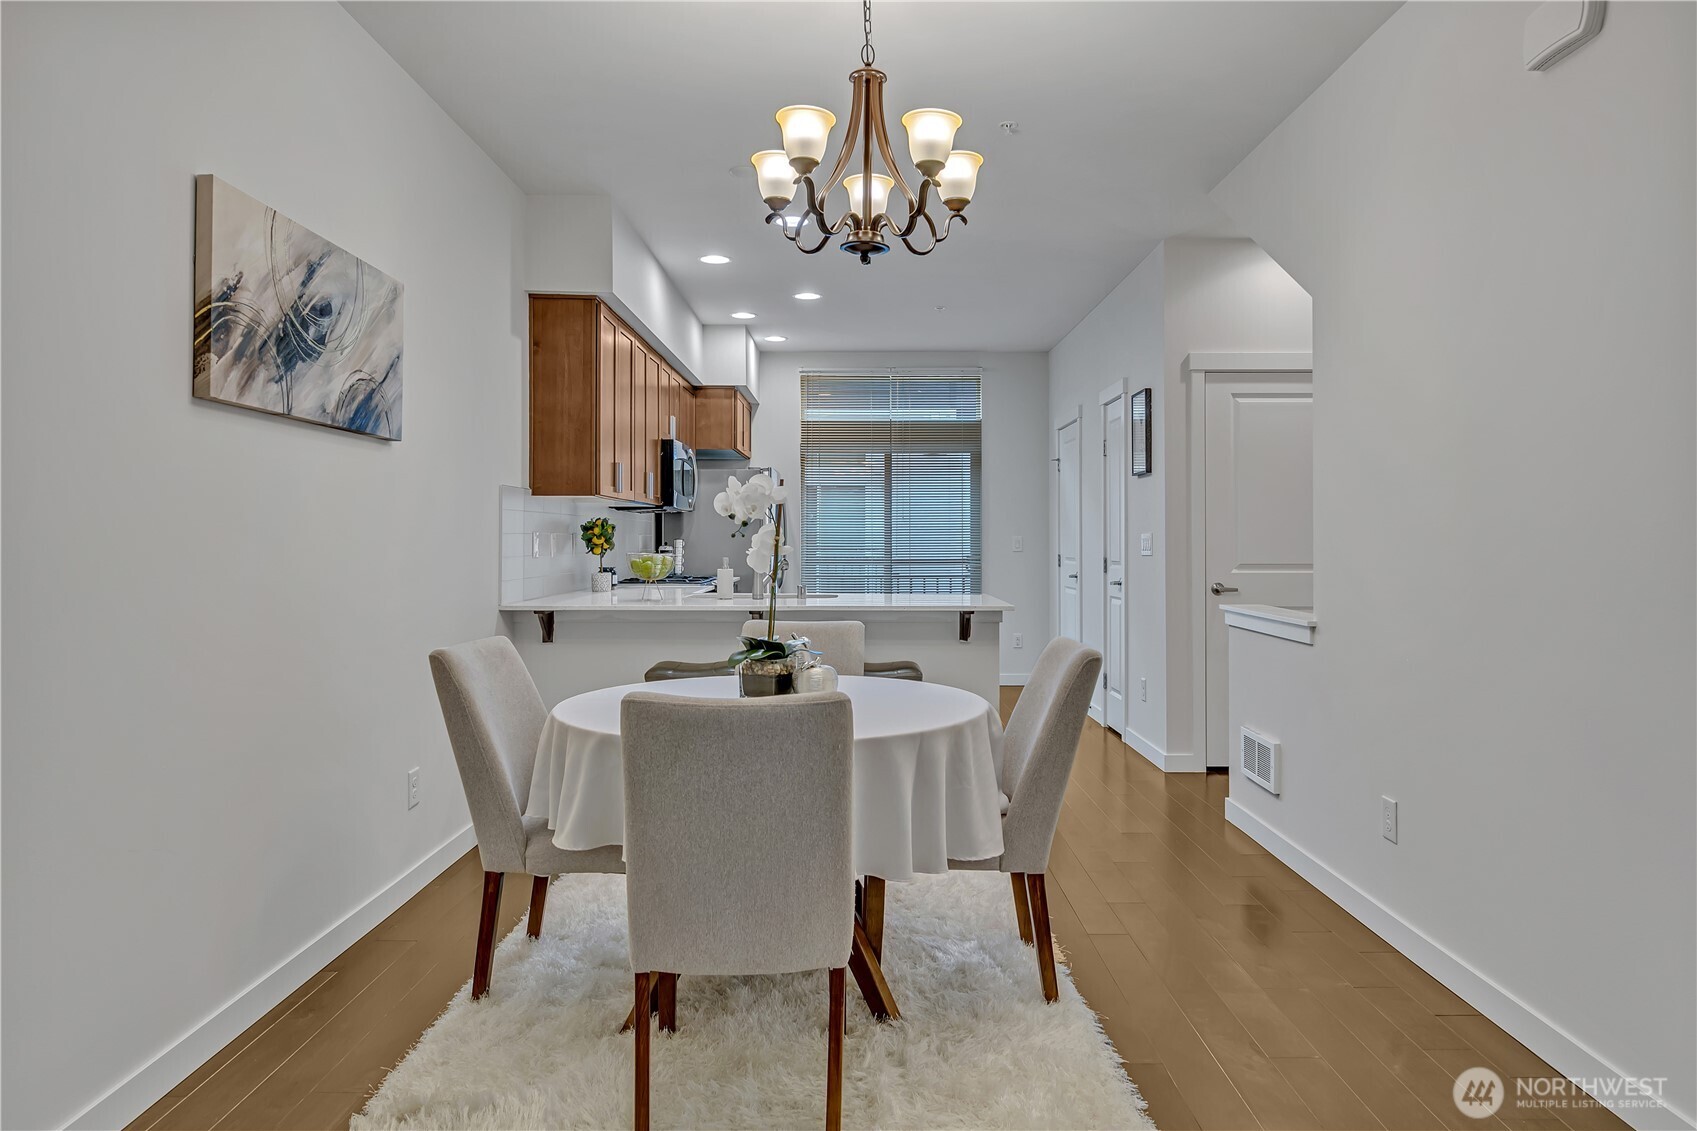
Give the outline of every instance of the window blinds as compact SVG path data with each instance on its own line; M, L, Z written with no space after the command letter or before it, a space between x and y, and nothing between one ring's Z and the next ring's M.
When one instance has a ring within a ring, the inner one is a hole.
M980 488L982 456L980 378L974 375L844 375L801 373L801 483L803 511L803 585L812 592L957 594L981 592Z

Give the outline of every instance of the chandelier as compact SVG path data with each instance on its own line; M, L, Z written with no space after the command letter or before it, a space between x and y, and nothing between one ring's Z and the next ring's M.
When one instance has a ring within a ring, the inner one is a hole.
M761 194L770 210L765 223L773 224L805 254L816 254L840 232L846 233L839 247L866 263L889 250L886 233L916 255L927 255L946 238L953 221L968 222L963 213L974 193L983 157L975 152L951 148L962 118L949 110L930 108L912 110L902 116L910 157L919 174L918 196L910 189L892 154L883 108L884 72L874 67L875 53L871 43L870 0L864 0L862 66L850 74L853 96L845 138L822 189L812 177L824 158L835 116L819 106L788 105L776 113L784 148L755 153L752 158ZM845 211L833 222L824 214L833 190L841 182L847 199ZM888 211L892 189L899 189L907 210L899 224ZM800 215L785 213L800 185L806 192ZM948 210L940 225L930 208L934 194ZM873 172L874 148L886 172Z

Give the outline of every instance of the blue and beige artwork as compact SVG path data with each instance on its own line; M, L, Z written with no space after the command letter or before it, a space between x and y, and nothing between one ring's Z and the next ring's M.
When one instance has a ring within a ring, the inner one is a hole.
M277 212L208 174L196 178L196 300L193 392L198 397L391 440L401 439L402 379L402 286L387 275Z

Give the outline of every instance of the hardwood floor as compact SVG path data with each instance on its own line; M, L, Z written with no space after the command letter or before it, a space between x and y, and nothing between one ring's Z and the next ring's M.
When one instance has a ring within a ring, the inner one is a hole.
M1083 735L1052 857L1047 891L1055 936L1077 985L1102 1021L1160 1128L1369 1129L1626 1127L1604 1108L1525 1116L1508 1107L1480 1121L1461 1115L1450 1097L1455 1074L1476 1064L1495 1068L1505 1079L1556 1072L1223 820L1224 775L1164 775L1092 722ZM350 1117L470 976L482 883L475 849L139 1117L131 1129L345 1128ZM525 917L531 885L514 879L502 893L502 937ZM1018 689L1006 688L1001 709L1010 710Z

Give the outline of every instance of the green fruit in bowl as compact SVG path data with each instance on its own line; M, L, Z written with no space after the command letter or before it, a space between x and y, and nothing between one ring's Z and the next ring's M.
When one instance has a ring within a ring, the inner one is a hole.
M651 582L657 581L669 575L673 568L674 560L672 555L653 553L630 553L627 557L631 573L641 580Z

